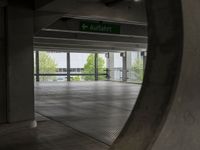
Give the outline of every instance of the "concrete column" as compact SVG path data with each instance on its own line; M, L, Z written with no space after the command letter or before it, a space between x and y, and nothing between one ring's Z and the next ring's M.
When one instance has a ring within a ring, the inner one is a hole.
M123 66L122 71L122 81L125 82L127 81L127 52L123 52L125 53L121 53L123 54L122 57L122 64L123 62L122 68Z
M111 52L109 54L109 67L108 67L110 71L110 79L113 80L114 80L114 70L113 72L114 64L114 54L115 53Z
M126 61L127 67L127 80L131 80L131 78L132 70L131 72L132 66L132 53L131 55L132 52L131 51L127 51L127 56L126 54L127 60L126 59L127 63Z
M95 60L94 64L95 62L95 81L98 81L98 53L95 53L95 57L94 62Z
M6 55L5 40L5 10L4 8L0 8L0 123L5 123L7 120L7 113L6 96Z
M68 51L67 56L67 81L70 81L70 67L71 69L70 60L70 53Z
M36 65L36 82L39 82L40 81L40 77L39 74L40 76L40 72L39 69L40 71L39 58L39 51L36 51L35 59Z
M127 53L127 69L130 70L132 66L132 57L131 53L133 52L129 51Z
M143 69L144 71L146 67L147 57L147 52L142 52L143 60Z
M107 78L106 76L107 80L110 80L110 72L109 68L110 64L109 59L109 53L107 53L105 54L106 58L106 70Z
M11 1L8 6L6 15L7 19L7 38L8 46L7 50L8 60L8 66L7 70L8 72L7 76L8 80L8 120L11 124L12 122L27 121L34 121L34 99L33 64L33 23L34 25L33 18L33 11L31 6L32 4L28 1L23 1L17 0L15 1Z

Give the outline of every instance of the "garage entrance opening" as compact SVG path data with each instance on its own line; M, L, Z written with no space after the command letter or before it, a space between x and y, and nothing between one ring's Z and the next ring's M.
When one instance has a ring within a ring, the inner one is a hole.
M52 120L61 124L95 140L108 146L112 144L119 134L128 118L135 104L141 85L143 79L144 65L146 59L144 53L146 53L145 49L138 49L138 51L118 51L96 52L85 52L85 53L65 51L50 51L38 50L34 52L34 57L35 63L34 67L35 73L35 103L36 117L39 121Z
M101 1L90 2L86 7L80 6L81 15L75 14L65 14L54 22L40 29L34 37L34 57L35 102L36 118L39 126L45 122L51 122L61 125L65 128L70 129L70 136L64 139L68 140L68 149L103 150L108 149L112 144L120 133L129 117L137 99L142 83L146 63L147 35L147 28L145 10L145 6L143 1L121 1L112 3ZM74 135L79 138L73 139ZM92 7L88 6L92 3Z
M97 53L93 52L87 53L68 52L50 51L40 51L38 50L34 52L34 76L35 76L34 80L37 82L54 82L77 81L120 81L136 83L142 84L143 77L146 61L146 49L137 49L134 51L127 51L107 52L103 52Z

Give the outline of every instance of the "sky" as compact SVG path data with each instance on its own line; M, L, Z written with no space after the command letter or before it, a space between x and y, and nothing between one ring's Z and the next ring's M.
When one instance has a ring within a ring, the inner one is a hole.
M87 62L87 57L88 57L90 53L70 53L71 62L70 66L71 64L71 68L83 68L85 63ZM58 66L58 68L66 68L67 63L66 61L66 57L67 59L66 53L49 53L50 56L52 56L50 57L54 59ZM100 55L103 59L104 58L106 64L106 61L105 54L99 54L99 57Z

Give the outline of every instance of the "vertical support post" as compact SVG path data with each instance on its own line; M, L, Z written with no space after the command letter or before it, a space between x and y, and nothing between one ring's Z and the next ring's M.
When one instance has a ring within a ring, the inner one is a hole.
M107 80L110 80L110 55L109 57L110 53L109 52L105 54L106 56L106 64L107 68L106 69L106 73L107 75L106 76Z
M98 81L98 53L95 53L95 60L94 58L95 64L95 81Z
M39 51L36 51L36 55L35 59L36 63L36 82L39 82L40 80L40 76L39 73L40 75L39 69L40 71L39 60Z
M70 73L70 67L71 69L70 60L70 52L67 52L67 81L70 81L71 76Z
M109 68L110 80L115 80L115 75L114 66L115 68L114 63L114 58L115 60L114 56L114 52L109 52Z
M132 68L132 63L133 57L132 52L134 51L127 51L127 59L126 57L127 61L126 59L127 63L127 80L133 80L133 76L132 78L133 75Z
M125 82L127 81L127 52L124 52L122 56L122 61L123 65L121 66L123 67L122 70L122 81Z
M144 51L142 52L141 53L141 54L143 58L143 73L145 71L147 58L147 53L148 52Z
M7 62L6 53L6 44L5 27L5 9L1 7L0 8L0 123L4 123L7 122L7 90L6 81L7 83L6 70L6 60Z
M9 45L7 48L7 62L9 65L7 68L7 79L8 77L7 85L8 97L7 95L8 105L8 123L23 121L28 121L32 122L35 118L34 113L34 86L33 77L34 73L33 68L34 64L33 57L33 39L34 31L33 33L34 25L34 12L31 5L30 1L25 1L18 0L14 1L8 1L10 2L6 9L7 33L7 44Z
M147 59L147 52L144 52L143 59L143 68L145 71Z

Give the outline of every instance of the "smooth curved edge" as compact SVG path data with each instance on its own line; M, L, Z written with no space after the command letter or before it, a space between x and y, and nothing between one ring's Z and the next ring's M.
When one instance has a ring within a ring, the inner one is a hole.
M178 80L180 75L180 71L182 59L183 45L183 26L181 0L167 0L163 1L151 0L146 1L148 24L148 33L149 37L148 46L148 53L146 70L142 88L135 106L124 128L119 136L112 146L110 150L128 150L132 149L137 150L142 150L151 149L158 137L166 121L174 100L173 98L177 87Z

